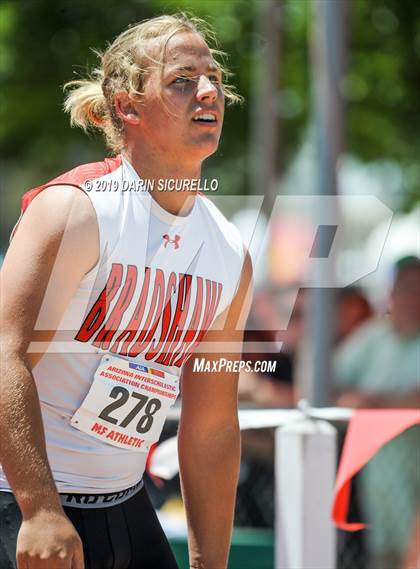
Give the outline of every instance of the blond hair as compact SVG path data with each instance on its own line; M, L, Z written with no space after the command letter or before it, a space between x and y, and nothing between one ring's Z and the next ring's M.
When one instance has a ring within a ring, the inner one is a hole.
M119 91L125 91L131 96L136 97L141 96L146 73L151 64L163 65L165 47L171 36L181 32L190 32L197 33L208 43L216 44L214 33L205 21L182 13L174 15L164 15L132 25L119 35L107 48L103 53L95 51L100 59L100 66L94 69L88 78L70 81L63 87L70 90L65 97L64 110L70 114L71 125L80 127L86 131L90 128L97 128L104 134L107 145L113 153L119 153L124 147L124 124L116 112L114 102L114 94ZM242 99L231 86L224 84L223 89L228 102L238 102ZM160 39L158 60L151 56L151 40ZM223 52L210 48L212 56L224 56ZM231 74L219 63L224 78Z

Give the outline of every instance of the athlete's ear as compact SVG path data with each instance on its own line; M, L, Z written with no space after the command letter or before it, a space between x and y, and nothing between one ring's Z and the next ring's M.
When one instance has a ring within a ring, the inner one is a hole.
M124 122L135 125L139 123L139 115L136 103L129 95L126 91L117 92L114 96L114 101L115 109L117 114Z

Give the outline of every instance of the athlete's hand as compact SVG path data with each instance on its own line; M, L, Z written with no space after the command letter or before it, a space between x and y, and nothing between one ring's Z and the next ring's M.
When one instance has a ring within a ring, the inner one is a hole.
M18 569L84 569L83 549L81 540L75 528L63 512L49 511L44 510L36 513L28 519L23 521L18 534L16 556Z

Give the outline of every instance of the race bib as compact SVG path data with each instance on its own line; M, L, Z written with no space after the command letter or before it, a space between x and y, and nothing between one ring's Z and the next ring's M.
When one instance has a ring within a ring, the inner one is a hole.
M110 355L104 355L95 373L93 382L85 399L71 419L72 426L111 445L139 452L147 452L152 444L158 440L170 407L174 404L179 392L179 378L174 375Z

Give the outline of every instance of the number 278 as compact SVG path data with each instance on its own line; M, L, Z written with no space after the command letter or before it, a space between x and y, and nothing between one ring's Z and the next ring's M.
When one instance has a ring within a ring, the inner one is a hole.
M153 423L155 413L161 408L162 404L160 400L155 398L150 399L145 395L132 391L131 397L139 401L136 404L119 424L120 427L127 427L141 411L144 406L144 413L137 422L136 431L143 434L148 432L151 428ZM111 412L125 405L130 397L130 392L124 387L115 386L111 391L109 396L116 400L108 405L100 412L99 417L108 422L117 425L119 420L110 415Z

